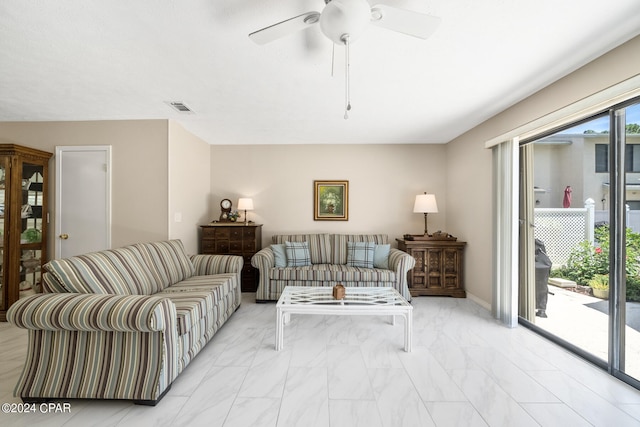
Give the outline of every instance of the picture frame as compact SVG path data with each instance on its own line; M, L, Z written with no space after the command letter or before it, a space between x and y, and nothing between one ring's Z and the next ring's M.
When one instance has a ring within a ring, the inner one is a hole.
M349 199L348 194L349 180L314 180L314 220L319 221L348 221L348 203Z

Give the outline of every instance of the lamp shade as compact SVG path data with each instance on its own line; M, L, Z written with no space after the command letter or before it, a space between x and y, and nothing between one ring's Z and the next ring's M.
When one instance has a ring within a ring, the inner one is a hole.
M237 209L240 210L252 210L254 209L253 202L252 198L239 198Z
M437 213L438 209L436 199L434 194L430 194L424 193L426 194L417 195L415 199L414 207L413 212L416 213Z

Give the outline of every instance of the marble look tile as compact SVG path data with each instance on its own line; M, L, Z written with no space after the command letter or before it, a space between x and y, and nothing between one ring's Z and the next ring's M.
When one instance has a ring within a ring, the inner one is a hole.
M458 386L426 348L415 348L411 353L400 354L399 357L414 386L418 392L422 400L427 401L466 401L467 399Z
M483 371L479 370L456 370L451 373L454 380L486 422L492 426L517 426L519 427L538 426L534 419L510 396L502 389L500 388L492 378Z
M325 400L328 396L328 370L326 367L300 368L290 367L288 373L283 395L283 400L292 400L298 403L302 404L306 401L317 400Z
M479 367L474 360L469 358L458 343L447 336L441 333L432 344L428 348L430 352L433 356L444 369L448 371L453 370L460 370L479 369Z
M558 399L551 393L543 387L530 376L512 363L499 353L493 349L482 347L465 347L464 350L470 358L483 368L484 371L493 378L493 380L517 402L558 402Z
M435 425L424 404L417 393L404 369L369 369L369 375L381 418L384 426L416 426L427 427Z
M238 392L249 368L241 367L214 367L206 375L197 389L189 398L179 410L175 419L182 424L187 425L193 425L222 426L224 421L236 398Z
M403 327L400 321L394 326L382 317L294 316L285 331L285 347L280 353L274 350L275 304L254 304L255 294L243 294L243 304L179 377L165 397L156 407L135 406L131 402L88 400L72 401L72 414L21 414L17 417L0 412L0 426L126 426L167 425L184 427L235 425L303 426L394 427L409 425L517 427L531 425L554 426L593 425L614 426L640 425L640 393L525 328L506 328L495 321L486 310L467 299L441 298L414 298L414 332L413 353L402 351ZM0 401L21 402L11 395L25 359L27 332L0 322Z
M287 350L275 351L272 347L266 348L264 346L257 351L256 355L239 392L239 396L246 397L269 397L280 398L282 395L291 357L291 350Z
M382 427L383 424L379 414L377 406L375 401L361 400L329 400L330 424L331 427Z
M562 403L525 403L521 405L542 427L565 427L569 426L574 427L588 427L592 425L586 420L566 405Z
M224 427L274 427L277 425L278 413L280 405L280 400L271 398L246 398L239 397L235 401L224 423Z
M185 396L172 396L166 395L160 403L154 407L134 405L119 422L117 426L126 427L130 426L143 427L173 427L181 424L176 418L178 412L177 409L182 408L189 398Z
M545 387L553 393L563 402L574 411L579 414L594 426L636 426L640 424L639 420L633 417L609 402L604 398L566 374L562 372L557 372L541 371L536 373L536 379Z
M301 402L296 399L288 399L284 397L279 411L277 427L293 427L297 426L312 427L329 427L329 402L326 398L319 400L309 400Z
M639 420L640 420L640 404L619 404L618 407L633 417Z
M204 377L213 365L212 360L206 357L200 358L201 354L198 354L194 360L183 370L173 383L171 389L167 394L173 396L190 396L198 387Z
M426 406L437 427L486 427L488 426L482 417L469 402L426 402Z
M404 338L403 331L399 331L399 340L388 340L383 337L374 339L370 339L362 343L360 346L365 366L368 368L401 368L402 364L399 357L400 353L404 353Z
M263 329L253 328L248 328L236 332L234 336L228 340L225 348L214 363L217 366L250 366L257 350L260 346L265 332Z
M329 399L374 399L373 394L365 366L358 346L334 346L328 346L328 377Z
M289 343L292 349L291 366L296 367L327 367L327 340L324 332L318 333L310 333Z

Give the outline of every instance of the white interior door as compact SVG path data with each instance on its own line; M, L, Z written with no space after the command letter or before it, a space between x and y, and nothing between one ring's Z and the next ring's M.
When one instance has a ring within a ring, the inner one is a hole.
M55 258L61 258L110 248L111 244L111 146L64 146L56 148L55 227Z

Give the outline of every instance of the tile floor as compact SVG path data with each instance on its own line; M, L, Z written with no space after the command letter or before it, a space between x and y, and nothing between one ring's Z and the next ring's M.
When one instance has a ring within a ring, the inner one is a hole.
M382 317L355 317L294 316L285 329L285 348L280 352L274 351L275 304L255 304L252 294L244 294L242 306L174 383L172 389L156 407L144 407L118 401L70 401L71 413L0 414L0 426L252 426L329 426L333 427L418 426L640 426L640 392L632 388L522 327L509 329L498 324L486 310L468 299L414 297L414 345L412 353L403 352L403 325L398 321L394 327ZM11 394L24 358L26 333L3 322L0 329L0 402L20 402Z

